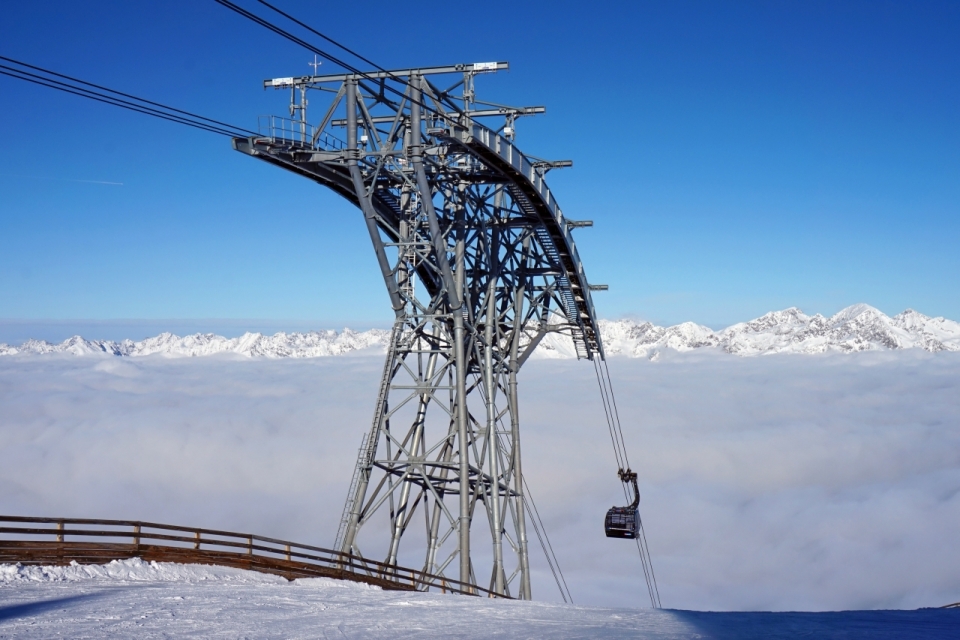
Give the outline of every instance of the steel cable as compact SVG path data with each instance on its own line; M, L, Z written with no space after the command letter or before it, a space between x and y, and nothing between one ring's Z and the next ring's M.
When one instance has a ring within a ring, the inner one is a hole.
M193 122L185 118L162 113L156 110L151 110L145 107L132 106L128 103L123 105L123 101L68 85L47 79L34 79L17 74L24 72L11 73L7 71L0 70L0 74L49 88L58 90L89 99L177 123L229 137L235 137L235 134L224 130L200 123ZM1 64L0 67L9 68Z
M543 523L526 479L522 477L522 484L524 488L524 506L531 518L534 529L540 539L540 531L543 530L543 536L546 540L546 546L544 546L544 541L541 537L540 543L552 572L554 573L554 578L565 602L574 603L572 595L566 582ZM528 506L526 498L530 498ZM556 571L554 572L554 565L556 565ZM559 580L556 578L559 573Z
M651 601L655 598L657 607L660 607L660 598L653 568L652 561L642 522L640 518L640 530L641 536L635 539L643 561L645 573L649 567L648 588L651 593ZM612 378L609 371L609 366L605 359L603 365L606 375L606 381L614 411L616 421L625 455L626 457L626 448L615 397L612 385ZM628 467L629 469L629 462L627 459Z
M370 81L375 80L350 64L316 47L278 26L228 0L213 0L219 4L287 39L354 74L359 75ZM301 22L287 15L271 6L271 8L299 24L305 26ZM402 97L406 97L405 94L391 87L384 87ZM405 84L410 84L401 79L397 79ZM347 49L336 43L339 47Z
M257 133L247 129L212 119L193 113L112 89L104 86L92 83L47 69L4 56L0 56L0 59L24 67L73 82L114 94L169 111L224 127L228 130L248 133L252 135L257 135ZM45 78L17 69L1 65L0 67L35 77L51 82L55 82L64 86L72 86L49 78ZM72 88L102 96L109 99L118 100L109 96L90 91L81 87L72 87Z
M604 358L603 363L603 368L606 374L606 383L609 394L611 404L612 404L614 416L621 443L623 450L624 459L629 469L630 465L627 455L625 441L619 416L618 408L613 390L611 376L610 376L608 364Z
M617 463L619 469L624 469L625 465L621 451L621 446L613 426L613 416L608 401L604 386L601 380L601 371L594 358L594 366L606 420Z
M647 578L648 588L651 594L651 599L656 601L656 607L660 607L660 599L648 545L643 526L642 519L640 519L640 530L641 536L635 539L644 565L645 575L649 565L649 577ZM617 427L619 431L621 442L624 448L624 456L626 456L626 448L617 405L612 385L612 378L609 371L609 366L604 358L603 367L606 373L606 379L611 401L613 406ZM629 469L629 461L627 460L628 467Z
M626 458L625 444L622 438L622 430L620 430L620 437L617 436L617 430L614 426L615 420L618 425L618 413L614 414L612 407L613 399L609 397L609 390L613 387L606 384L609 373L604 371L594 358L595 371L607 422L619 469L629 469L629 463L623 463ZM644 577L653 606L657 606L654 598L648 562L643 550L637 541ZM621 482L621 487L624 497L627 502L631 500L625 484Z
M594 365L608 426L614 446L614 452L621 469L630 469L622 427L614 393L608 364L604 358L602 366L594 359ZM639 527L640 535L634 538L638 550L651 604L655 608L660 608L661 604L657 585L642 520L640 518ZM626 486L623 482L621 486L626 500L630 499Z
M267 7L291 21L346 52L360 60L374 67L381 72L390 73L381 66L350 49L328 36L314 29L308 25L264 0L256 0L261 4ZM406 82L390 74L392 78L405 83Z
M526 480L521 474L521 482L524 489L523 507L531 519L531 523L538 538L546 560L563 599L565 603L573 603L573 599L546 530ZM483 384L478 384L476 388L482 400L486 403L486 391ZM496 435L502 451L507 449L500 434ZM495 419L502 429L506 429L501 416ZM529 497L529 504L526 502Z
M350 72L374 83L377 79L372 77L358 68L309 43L284 29L228 0L213 0L219 4L310 51ZM413 87L409 81L397 76L327 36L307 25L301 21L268 3L258 0L262 4L318 36L328 41L381 71L388 74L390 79L409 87ZM382 82L381 87L404 100L417 104L423 109L433 113L438 111L421 100L414 100L406 93ZM448 105L459 112L463 113L454 105Z

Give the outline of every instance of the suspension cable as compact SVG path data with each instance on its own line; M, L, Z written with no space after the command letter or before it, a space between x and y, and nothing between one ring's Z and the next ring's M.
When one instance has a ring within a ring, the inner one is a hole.
M634 539L637 547L645 580L652 606L656 608L660 606L659 596L653 572L652 563L642 524L638 510L637 514L640 526L640 536ZM607 402L614 408L612 415L616 422L616 428L623 451L624 458L627 462L627 468L630 469L628 460L626 456L626 446L613 393L612 382L607 363L604 360L604 367L600 368L604 391L607 396ZM625 483L621 487L626 499L630 500Z
M612 413L601 377L601 371L595 359L594 364L597 381L600 392L606 420L611 441L613 447L618 468L623 470L626 466L621 451L621 445L617 437L613 424L614 422Z
M0 70L0 74L42 86L62 91L96 101L166 120L218 134L226 136L233 137L230 133L210 127L190 122L186 120L151 112L145 109L132 106L125 105L110 99L87 94L80 91L69 89L51 82L46 82L33 79L5 71Z
M611 404L613 408L613 412L617 429L619 433L620 440L623 451L624 459L629 469L630 465L627 455L626 447L617 405L612 385L612 382L607 361L603 359L603 367L606 374L605 378Z
M565 603L573 604L573 598L561 569L557 558L549 539L546 528L540 516L528 484L525 477L520 473L520 480L522 484L523 508L530 517L532 526L536 534L545 558L562 597ZM482 400L486 403L486 391L483 384L478 384L476 388ZM496 437L501 450L508 449L503 441L503 437L498 433ZM506 429L502 416L496 419L502 430Z
M537 535L549 566L565 603L574 604L573 598L559 564L536 505L525 477L521 477L524 494L524 507L531 518L531 522ZM544 538L546 542L544 546Z
M594 357L594 366L609 431L618 465L621 471L631 469L627 453L627 449L614 393L608 364L604 357L602 365ZM639 529L639 534L634 540L636 544L651 604L655 608L661 608L660 597L653 569L651 556L642 521L638 511ZM620 484L626 500L630 500L625 482Z
M370 76L347 62L336 57L326 51L311 44L280 27L228 0L213 0L219 4L310 51L350 72L360 76L370 81L375 81ZM270 8L321 37L332 42L337 46L353 54L357 55L342 45L307 26L300 21L270 5L263 3ZM385 86L384 88L404 98L405 94L389 86ZM410 84L406 81L391 75L392 79L398 80L404 84ZM369 62L364 58L356 56L364 61ZM378 69L383 69L374 64Z
M12 66L0 64L0 74L42 86L161 119L230 137L243 136L251 131L192 113L111 89L16 60L0 55L1 59L48 75L43 75ZM71 82L65 82L56 78L65 78ZM89 89L78 85L84 85L95 88ZM125 96L127 100L115 96Z
M228 0L213 0L219 4L294 43L346 70L371 82L378 80L358 68L320 48L315 46L264 18L253 13ZM266 2L257 1L316 35L330 42L336 46L363 61L370 64L383 73L387 73L389 78L407 87L413 87L409 81L392 73L329 37L314 29L298 19ZM421 99L416 101L404 91L399 90L385 83L381 83L382 89L390 92L402 99L417 104L424 110L435 113L436 109L427 104ZM450 105L454 110L461 111L454 105Z
M273 24L267 20L227 0L214 0L214 1L246 18L291 41L305 48L331 62L354 73L358 73L351 65L316 47L296 36Z
M258 2L291 21L346 52L382 72L389 73L386 69L326 35L318 31L296 18L264 0L257 0ZM405 83L402 79L397 78L391 74L393 78Z
M656 607L661 607L660 598L656 581L650 553L641 517L639 518L640 530L641 536L635 539L641 557L644 561L644 569L646 574L649 566L648 590L651 590L651 600L656 599ZM604 358L603 365L606 375L606 380L611 402L613 406L617 426L623 448L625 458L629 467L629 461L626 457L626 448L617 405L612 385L612 378L609 371L609 365Z
M257 136L257 132L209 118L190 112L165 105L154 101L148 100L86 81L7 57L0 56L2 60L41 72L90 87L132 99L138 102L155 106L168 111L177 113L231 129L248 133ZM21 73L26 73L18 70Z

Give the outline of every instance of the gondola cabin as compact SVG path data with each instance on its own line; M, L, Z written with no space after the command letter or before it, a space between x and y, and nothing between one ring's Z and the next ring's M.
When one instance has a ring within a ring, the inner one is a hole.
M631 506L625 507L613 507L607 511L605 522L605 533L607 537L616 538L625 538L632 539L637 537L640 526L640 518L638 508Z
M638 507L640 498L637 483L637 474L628 468L625 472L622 468L617 472L623 483L630 485L633 491L634 498L631 504L623 507L613 507L607 511L605 522L605 533L607 537L632 539L637 538L641 530L641 525Z

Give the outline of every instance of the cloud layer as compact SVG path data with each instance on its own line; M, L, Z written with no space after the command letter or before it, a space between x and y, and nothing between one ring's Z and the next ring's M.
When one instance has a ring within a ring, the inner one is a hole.
M960 521L960 354L913 351L806 357L730 358L716 352L665 353L659 362L614 357L610 364L633 466L640 472L643 513L664 606L696 609L830 609L932 606L960 600L960 565L954 548ZM251 532L326 546L332 544L361 436L369 424L381 363L380 357L269 360L228 355L184 359L50 356L0 358L0 511L10 514L142 519ZM608 507L622 500L591 365L563 360L531 360L521 374L524 468L574 596L582 604L644 606L645 591L632 544L602 537L602 516ZM535 597L558 598L539 552L533 554Z

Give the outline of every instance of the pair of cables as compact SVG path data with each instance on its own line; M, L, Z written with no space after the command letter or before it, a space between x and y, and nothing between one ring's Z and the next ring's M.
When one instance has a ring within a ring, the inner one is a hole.
M246 137L257 133L237 126L139 97L23 62L9 57L0 56L0 74L34 84L165 120L228 137Z
M244 128L107 87L4 56L0 56L0 74L23 81L186 126L231 138L257 136L257 132ZM309 43L268 21L227 0L214 0L224 6L352 73L371 80L368 75L349 63ZM394 76L378 65L269 3L262 0L257 0L263 5L360 60L387 74L390 79L409 85L404 79ZM403 98L409 99L405 92L386 85L385 89ZM421 102L422 107L429 108Z
M574 600L565 579L541 517L525 477L521 472L519 482L521 486L517 487L522 495L523 508L527 515L540 545L549 568L564 602L573 604ZM509 451L509 448L501 435L497 432L497 440L501 451ZM486 393L483 385L478 383L477 388L482 399L486 403ZM505 432L507 429L502 416L497 418L497 423L500 427L500 431Z
M353 74L375 83L379 78L375 78L348 62L310 43L262 17L228 0L213 0L222 6L273 32ZM420 100L415 100L407 93L406 88L411 86L410 82L399 76L395 75L381 66L317 30L295 17L264 0L257 0L258 3L266 7L314 35L321 38L384 74L386 78L400 83L405 89L397 89L385 83L381 84L382 89L393 94L399 98L418 105L427 112L436 112L435 108Z
M607 424L619 470L622 472L631 470L608 365L606 360L595 357L593 361ZM661 608L660 598L648 545L642 521L638 513L639 534L634 540L637 546L652 608ZM625 499L631 501L625 482L622 486Z
M523 487L523 504L529 516L530 521L558 588L565 603L574 604L573 599L548 536L544 525L525 477L520 474Z

